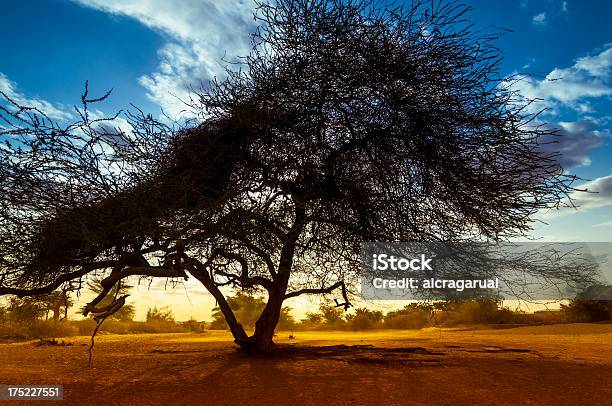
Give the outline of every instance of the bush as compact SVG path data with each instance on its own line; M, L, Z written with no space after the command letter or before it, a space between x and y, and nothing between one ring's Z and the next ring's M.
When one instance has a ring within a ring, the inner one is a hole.
M186 329L191 332L201 333L205 331L206 329L206 323L195 320L194 318L191 318L187 321L180 324Z
M174 316L172 310L167 307L158 308L156 306L153 308L149 308L147 312L146 319L147 322L165 322L174 323L175 321Z
M126 321L106 319L98 331L102 332L116 334L143 334L152 333L150 334L166 333L187 332L191 331L190 326L183 323L178 323L173 321L153 320L144 322L142 321ZM95 321L88 319L76 321L71 322L77 329L79 335L91 335L94 330L96 325Z
M388 312L383 319L383 327L393 329L420 329L427 326L430 322L430 315L432 310L429 306L421 304L410 304L399 310Z
M53 320L34 320L32 321L9 321L0 325L0 338L11 340L23 340L40 339L56 337L65 337L79 335L79 329L69 322L61 322Z
M305 319L302 319L299 324L295 326L296 329L305 330L315 330L322 329L324 325L323 322L323 315L319 313L307 312Z
M363 308L357 308L354 315L347 316L347 328L354 331L363 330L368 330L380 328L382 327L383 313L380 311L373 311Z
M526 324L538 321L534 315L515 311L501 307L501 301L493 300L471 300L469 301L457 301L438 304L437 307L442 310L433 316L437 323L448 326L465 325L500 324Z
M41 320L30 325L29 331L32 338L41 338L66 337L78 335L78 329L70 323L53 321L54 320Z
M612 301L608 300L587 300L575 299L570 301L567 305L563 304L561 306L561 310L567 321L572 322L591 322L612 321Z
M327 303L321 303L318 312L310 312L306 313L306 318L302 319L300 323L294 326L295 329L304 330L343 330L347 328L347 321L345 316L345 312L343 309Z
M281 313L279 321L277 325L277 330L293 330L296 325L296 321L291 313L292 309L289 307L284 307L281 309Z

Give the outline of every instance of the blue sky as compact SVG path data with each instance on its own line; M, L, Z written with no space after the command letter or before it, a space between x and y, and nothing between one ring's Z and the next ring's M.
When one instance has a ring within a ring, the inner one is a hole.
M248 34L253 28L251 0L222 1L168 0L22 0L0 2L0 34L4 40L0 62L0 89L18 100L42 107L57 119L70 118L72 104L78 102L85 80L89 80L92 94L100 94L114 87L113 97L100 108L109 114L132 103L156 115L162 110L177 117L183 108L178 98L186 98L188 86L221 74L224 68L220 58L246 54L248 47ZM499 2L467 1L475 10L468 16L481 29L490 25L510 29L497 43L506 55L501 74L508 75L523 72L539 74L541 78L526 77L516 86L526 96L546 99L537 107L548 107L550 111L542 118L566 134L561 147L568 170L584 178L589 189L600 192L592 195L577 194L575 198L581 209L544 213L540 217L549 224L538 224L533 235L549 240L612 241L612 25L608 23L612 15L612 1L594 1L521 0Z

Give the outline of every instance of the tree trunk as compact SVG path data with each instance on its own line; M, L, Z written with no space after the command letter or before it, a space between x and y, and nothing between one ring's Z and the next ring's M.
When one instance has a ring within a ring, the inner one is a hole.
M60 317L60 306L58 305L54 305L54 306L52 309L52 317L53 321L58 321Z
M271 353L276 347L273 341L274 333L280 317L284 295L278 292L270 296L265 308L256 323L254 334L246 340L242 342L238 342L242 349L249 354L264 353Z
M234 314L222 293L210 277L206 271L199 273L194 273L194 276L203 284L216 300L223 315L237 344L242 345L241 343L248 339L248 337L242 325L237 320Z
M270 289L267 303L255 326L255 333L251 336L247 336L243 327L237 320L226 299L205 268L196 266L199 271L192 274L202 282L207 289L215 298L224 316L236 343L248 354L272 352L275 348L273 340L274 332L279 320L289 281L295 248L295 241L299 235L302 225L301 221L296 220L298 225L294 225L289 239L285 243L281 252L278 271ZM303 211L295 215L299 219L303 216Z
M271 353L276 347L273 341L274 333L277 325L279 321L287 287L289 278L289 272L285 272L278 275L274 288L270 291L267 303L256 323L254 334L246 340L236 341L247 354L265 353Z

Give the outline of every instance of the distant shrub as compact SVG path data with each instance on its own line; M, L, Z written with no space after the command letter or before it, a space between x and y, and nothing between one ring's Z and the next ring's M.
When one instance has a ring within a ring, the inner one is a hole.
M155 320L147 321L126 321L106 319L98 331L113 334L143 334L152 333L150 334L165 333L188 332L192 331L189 325L172 321ZM70 322L77 328L79 335L90 335L95 328L95 320L87 319Z
M190 320L181 323L182 327L183 327L189 331L192 332L200 333L206 331L206 329L207 323L198 321L193 318L188 319Z
M301 330L343 330L347 329L347 317L351 318L351 315L347 315L343 309L328 303L320 303L318 312L310 312L306 313L306 317L299 322L295 324L294 329Z
M383 327L393 329L420 329L429 325L431 310L427 306L411 304L406 306L402 309L389 312L384 316L383 323L384 321Z
M318 330L324 328L323 319L323 315L317 312L307 312L304 319L301 320L299 324L296 324L295 329L302 330Z
M18 322L32 322L39 319L45 315L46 311L42 302L35 297L30 297L20 298L13 296L9 298L9 299L6 311L10 320Z
M67 321L62 322L54 320L41 320L19 321L10 320L0 325L0 338L11 340L21 340L42 339L56 337L64 337L79 335L79 329Z
M355 313L347 316L347 329L355 331L362 330L366 330L377 329L382 327L383 314L381 311L374 311L363 308L357 308Z
M294 329L296 325L296 321L291 313L292 309L289 307L284 307L281 309L281 313L279 321L277 325L277 330L290 330Z
M73 336L78 335L78 329L69 322L59 322L52 320L42 320L29 325L30 338L41 338L64 337Z
M542 324L552 324L569 322L564 312L560 309L558 310L542 310L536 311L532 314L525 314L525 317L529 320L530 318L533 322Z
M526 324L538 321L533 315L518 311L514 311L507 308L501 307L502 302L495 300L472 300L468 301L455 301L437 304L437 306L441 311L435 313L433 318L437 324L449 326L462 325L504 324Z
M612 321L612 300L587 300L575 299L566 304L561 304L561 311L568 322L591 322Z
M147 310L146 319L147 322L169 322L173 323L175 320L172 310L167 307L158 308L156 306Z
M482 300L480 301L468 301L460 303L449 312L451 321L458 324L468 324L468 325L493 323L497 322L498 312L498 307L499 305L497 301L489 300Z

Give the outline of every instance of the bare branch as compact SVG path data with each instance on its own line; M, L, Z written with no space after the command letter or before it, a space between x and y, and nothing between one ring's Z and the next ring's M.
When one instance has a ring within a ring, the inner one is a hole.
M344 302L341 303L336 300L335 299L336 307L344 307L346 311L351 305L348 295L346 287L344 281L339 281L328 287L322 288L310 288L302 289L292 292L286 294L285 299L296 297L306 294L325 294L332 293L335 289L341 288L341 291Z

